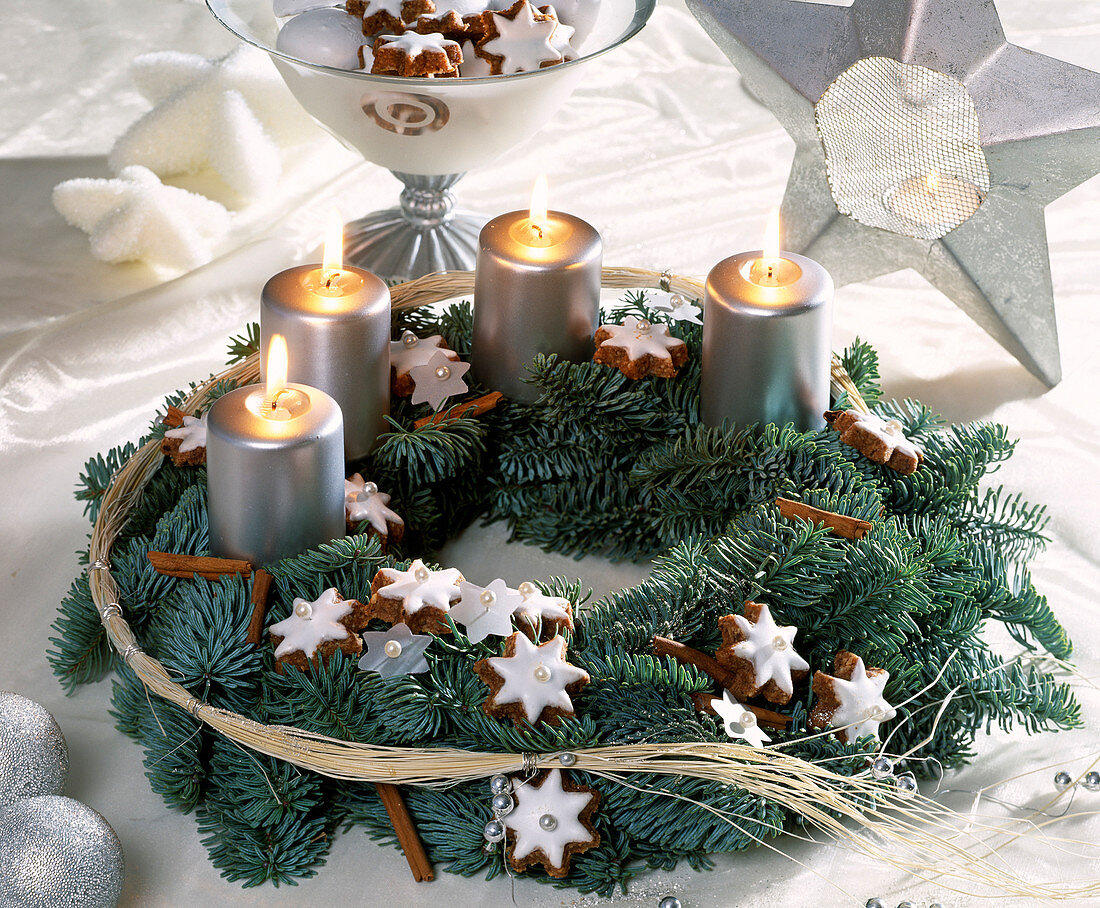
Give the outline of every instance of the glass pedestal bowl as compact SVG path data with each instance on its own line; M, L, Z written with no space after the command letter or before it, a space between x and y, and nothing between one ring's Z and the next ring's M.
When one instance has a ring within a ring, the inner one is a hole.
M333 68L292 58L275 49L278 23L269 0L205 0L217 19L242 40L268 52L293 95L310 115L336 137L371 161L388 169L404 184L399 207L370 214L345 226L345 260L390 279L406 280L436 271L473 269L479 230L487 218L456 209L452 186L471 168L486 165L542 127L575 88L587 62L621 44L641 30L653 12L656 0L601 0L597 21L575 60L531 72L503 76L451 79L401 78Z

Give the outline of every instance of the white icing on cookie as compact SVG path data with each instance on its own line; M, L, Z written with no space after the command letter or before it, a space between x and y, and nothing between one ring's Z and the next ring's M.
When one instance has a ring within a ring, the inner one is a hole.
M746 639L734 645L734 654L753 663L756 687L761 688L771 679L786 695L793 695L792 671L804 671L809 669L809 665L794 649L793 640L798 631L797 626L777 626L766 604L762 604L758 618L755 624L742 615L735 615L734 620Z
M474 78L484 77L492 75L490 63L483 58L476 55L476 49L473 42L468 39L462 43L462 53L463 61L459 66L459 77Z
M405 52L411 61L425 53L436 52L446 54L448 47L460 47L455 40L445 38L441 33L434 33L422 35L414 31L408 31L399 36L382 35L376 40L382 44L376 43L376 49L383 47L397 49Z
M629 359L636 360L648 354L660 359L671 360L670 350L683 345L681 340L671 337L667 326L653 324L646 320L627 315L622 326L606 324L599 326L610 335L600 343L600 347L612 347L624 349Z
M381 534L388 533L388 523L403 525L403 519L388 506L392 496L377 490L377 486L364 480L361 474L357 473L345 481L345 508L348 520L354 524L367 519L373 528Z
M922 455L920 449L904 435L903 426L896 420L884 420L875 414L867 413L857 413L856 418L856 425L878 437L889 449L886 455L887 461L895 450L911 458L918 458Z
M449 12L454 12L459 18L482 13L489 9L489 0L440 0L436 4L436 9L434 13L424 15L420 18L441 19Z
M760 726L754 713L745 706L731 697L728 690L724 690L722 699L712 697L711 706L722 720L725 731L731 738L743 740L753 747L760 748L771 739Z
M829 721L831 727L845 729L847 740L852 741L863 735L872 735L877 737L880 724L895 717L897 711L883 698L882 693L890 677L889 672L883 670L869 677L862 658L857 658L850 680L829 676L836 696L840 704Z
M490 635L505 637L512 633L511 614L523 600L518 591L508 587L503 580L498 578L486 587L481 587L463 580L459 583L462 599L449 610L454 622L463 625L468 639L473 643L480 642Z
M600 8L600 0L555 0L554 5L557 11L559 20L572 26L575 30L572 42L574 47L581 48L586 39L592 31L597 21Z
M179 453L185 453L206 446L207 422L207 412L199 418L187 415L183 416L183 425L176 428L168 429L165 433L165 438L179 439L181 443L178 449Z
M571 60L580 55L571 42L574 36L575 28L561 21L553 6L540 8L543 13L555 17L558 23L551 37L551 45L564 60Z
M403 0L367 0L364 8L363 19L367 19L379 13L387 13L398 20L402 20L402 14Z
M279 658L295 651L302 651L307 658L312 658L318 646L325 642L346 639L349 633L347 628L339 621L353 611L353 607L348 600L339 600L336 588L329 588L316 600L310 602L301 598L294 598L292 614L282 621L269 626L268 630L273 634L284 638L275 650L275 657Z
M595 796L593 792L572 792L564 790L560 770L552 769L537 788L534 784L519 784L514 788L515 807L504 819L505 826L517 835L511 857L518 862L537 850L543 853L551 867L559 868L563 866L566 846L571 843L587 843L594 840L594 834L581 822L580 817ZM553 817L553 822L542 820L545 816Z
M401 341L390 341L389 348L391 365L398 375L406 374L415 366L425 365L436 351L441 350L448 359L456 362L459 358L457 353L441 346L443 338L439 335L433 335L423 338L418 338L411 332L406 332Z
M414 615L425 607L435 607L445 612L449 610L452 601L457 600L460 594L459 583L463 578L458 569L429 570L421 559L413 560L407 572L389 568L380 569L384 578L391 582L377 590L378 594L384 598L401 600L405 614Z
M553 622L559 622L572 629L573 623L570 611L570 602L566 598L547 596L532 583L528 581L518 587L522 598L512 615L519 622L525 623L534 628Z
M572 700L565 688L575 682L590 679L585 671L565 661L566 642L559 634L537 647L523 634L515 633L508 639L514 642L515 655L504 657L494 657L487 660L491 669L504 680L503 687L493 696L494 704L520 703L529 722L535 724L545 707L556 707L568 712L573 712Z
M499 13L490 14L497 35L479 46L484 53L501 58L501 74L538 70L543 63L556 63L561 61L561 55L552 45L552 39L557 23L554 19L536 20L536 8L529 2L524 2L513 20Z

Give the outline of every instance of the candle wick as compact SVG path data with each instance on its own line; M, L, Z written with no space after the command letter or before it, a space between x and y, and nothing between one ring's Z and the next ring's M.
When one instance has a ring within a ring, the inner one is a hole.
M544 239L544 233L541 225L536 223L532 225L534 231L536 232L539 239Z
M332 289L333 281L337 279L340 274L340 270L330 270L325 277L325 285L326 289Z

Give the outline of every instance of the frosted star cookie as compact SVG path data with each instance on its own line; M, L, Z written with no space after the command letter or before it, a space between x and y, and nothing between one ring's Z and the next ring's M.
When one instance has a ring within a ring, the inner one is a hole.
M364 480L361 474L357 473L345 480L345 514L348 533L354 533L362 522L367 521L366 533L380 537L384 552L388 541L399 542L404 534L404 520L388 506L392 496L379 491L376 483Z
M457 67L463 60L459 43L438 33L422 34L410 31L399 35L379 35L373 46L373 62L370 73L416 77L457 77Z
M812 686L816 701L810 714L810 725L816 729L835 728L837 737L846 744L866 734L877 737L880 724L896 717L896 710L883 698L883 690L891 675L884 669L865 666L862 658L843 650L835 656L835 675L828 675L820 671L815 672Z
M824 414L824 418L832 428L839 432L841 442L854 448L874 463L883 464L902 475L912 475L923 461L923 452L903 434L902 426L895 420L885 420L873 414L850 410L829 411Z
M538 646L518 631L507 638L504 655L477 661L474 670L491 691L482 708L488 715L511 719L516 726L541 722L557 725L562 716L573 716L574 712L571 696L576 696L590 680L588 673L566 661L566 641L559 635Z
M367 625L366 608L356 600L344 600L335 588L328 588L313 602L298 597L293 600L292 612L289 617L268 627L271 641L275 648L276 667L280 672L285 664L304 671L311 665L316 666L321 662L327 662L338 648L349 655L358 655L362 649L362 641L355 632Z
M592 821L600 801L600 792L573 782L562 770L553 769L540 773L528 782L517 781L514 787L515 806L504 819L507 838L507 857L513 869L522 872L537 864L542 866L551 877L560 879L568 876L570 857L600 845L600 836Z
M779 626L774 620L767 605L750 601L745 603L743 615L726 615L719 618L718 623L723 639L723 645L716 653L715 658L722 666L731 670L735 679L727 688L739 700L743 701L759 694L769 701L779 705L787 704L793 695L794 683L808 676L809 664L795 651L793 642L798 630L795 626Z
M527 0L520 0L503 12L488 12L486 34L477 44L477 54L489 63L492 74L507 74L530 71L562 62L562 57L551 41L558 23L556 18L541 13Z
M451 606L461 599L460 582L464 580L460 572L454 568L432 571L418 558L404 571L393 568L381 568L373 579L368 609L369 616L392 624L405 623L415 633L447 634L451 632L447 619Z
M687 346L684 342L671 336L666 325L655 325L647 320L633 316L627 316L622 325L601 325L595 335L596 350L594 356L596 362L617 368L628 377L636 380L651 375L671 378L675 376L679 367L685 364L688 358Z

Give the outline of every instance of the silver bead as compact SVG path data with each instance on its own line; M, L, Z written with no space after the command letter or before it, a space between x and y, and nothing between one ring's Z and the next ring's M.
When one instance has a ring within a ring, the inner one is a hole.
M652 327L651 323L645 319L638 319L636 325L636 330L640 332L647 332L651 331Z
M540 828L549 832L553 831L558 827L558 822L552 814L547 813L540 816L539 821Z
M1064 770L1060 770L1054 777L1054 786L1059 791L1064 791L1073 785L1073 780L1070 774Z
M370 497L378 493L378 488L377 484L371 481L364 482L363 491L364 496Z
M895 780L895 785L899 794L903 797L911 797L918 792L918 786L914 774L910 772L906 772L897 776Z
M942 904L940 903L931 903L928 908L943 908Z
M871 774L876 779L884 779L893 775L894 765L890 759L884 756L879 756L872 761L871 768Z
M386 656L392 659L398 658L402 652L402 646L400 642L396 640L389 640L384 647L384 651Z
M494 591L485 588L479 595L479 601L483 606L490 607L496 600L496 595Z
M0 805L35 796L60 794L66 779L69 766L67 746L59 726L47 710L35 701L14 693L0 691Z
M908 900L904 900L898 904L897 908L913 908L913 903Z
M575 754L568 752L566 752L559 755L559 761L562 766L569 767L573 766L577 763L577 758Z
M1083 781L1083 787L1088 791L1093 792L1100 791L1100 772L1094 771L1090 771L1085 774Z
M451 375L451 371L449 367L445 365L440 365L435 371L437 378L442 381L445 381L449 379Z
M414 579L419 583L423 583L427 582L430 576L429 570L426 567L422 566L416 569L414 573Z
M418 343L419 339L415 333L410 330L403 331L401 338L401 342L404 347L409 348L415 347Z
M551 670L541 663L534 668L533 673L535 680L544 683L548 682L551 678Z
M492 819L485 824L483 834L486 841L490 843L496 843L502 841L505 835L505 827L502 821L498 819Z
M121 896L124 874L124 857L119 839L104 818L86 805L67 797L51 795L26 798L0 808L0 906L40 906L79 905L83 908L114 908Z
M662 898L659 904L658 908L681 908L681 903L679 899L673 896L667 896Z
M514 807L514 801L511 795L505 792L494 794L491 803L491 807L494 814L498 817L508 814Z
M311 603L304 600L299 600L294 607L294 612L297 617L306 620L310 620L312 617L313 611Z
M865 908L886 908L884 902L880 899L876 897L872 897L867 900L865 904Z
M511 790L511 782L509 778L502 774L496 774L490 778L490 789L493 794L498 794L507 792Z
M529 598L539 592L537 587L532 581L524 581L518 586L518 591L523 598Z

